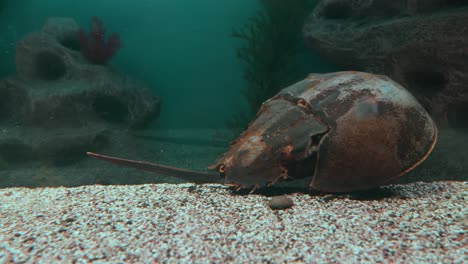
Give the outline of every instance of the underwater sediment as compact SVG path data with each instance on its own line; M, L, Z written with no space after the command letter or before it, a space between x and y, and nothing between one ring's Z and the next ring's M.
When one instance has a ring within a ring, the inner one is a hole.
M269 262L322 263L326 262L353 263L365 262L462 263L468 254L466 233L467 198L467 182L436 182L388 186L382 189L386 195L372 198L349 195L334 195L316 196L298 193L287 194L293 201L295 205L289 209L276 211L269 208L268 197L261 195L240 195L231 193L227 187L219 185L165 184L130 186L88 186L73 188L8 188L0 190L0 227L0 263L16 262L89 262L93 261L134 263L141 262L216 262L220 263Z

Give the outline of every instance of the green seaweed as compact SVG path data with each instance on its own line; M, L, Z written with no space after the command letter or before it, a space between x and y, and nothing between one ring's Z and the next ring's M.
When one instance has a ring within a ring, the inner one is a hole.
M233 30L232 36L240 40L242 44L237 50L237 57L243 62L243 77L247 83L241 92L247 103L248 111L237 113L227 122L227 126L236 134L243 130L262 104L266 100L288 85L293 83L295 70L291 65L291 60L300 50L303 45L301 31L305 17L316 1L300 0L291 1L277 0L261 0L263 9L250 18L246 24L239 28Z

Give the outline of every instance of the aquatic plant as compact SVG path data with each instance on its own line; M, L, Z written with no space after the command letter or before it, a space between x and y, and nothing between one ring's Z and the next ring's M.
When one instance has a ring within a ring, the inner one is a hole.
M82 54L87 58L87 60L94 64L105 64L114 56L116 52L121 46L120 38L117 33L112 33L106 41L105 36L106 31L102 21L97 17L93 17L91 21L91 29L88 35L82 28L78 32L79 36L79 40Z
M233 30L232 36L242 41L242 45L237 50L237 56L243 63L244 68L243 73L243 77L247 82L247 86L240 90L246 100L249 108L246 112L241 112L232 117L227 124L232 130L243 130L253 116L265 100L271 97L281 89L294 82L297 76L294 76L295 69L290 64L291 60L298 52L303 43L302 42L301 31L303 22L309 10L315 3L315 1L301 0L290 1L278 0L262 0L263 10L254 15L243 27Z

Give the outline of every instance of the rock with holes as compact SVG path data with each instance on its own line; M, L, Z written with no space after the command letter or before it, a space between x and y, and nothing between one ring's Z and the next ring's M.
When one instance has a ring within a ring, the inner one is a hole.
M159 114L160 99L151 93L148 88L134 80L105 66L89 64L80 52L77 33L78 27L74 19L64 18L50 18L45 24L42 30L28 34L16 44L16 64L17 74L6 78L0 82L0 159L9 163L23 162L29 160L48 159L56 163L73 162L78 157L84 157L86 150L100 148L108 144L113 144L111 131L142 127Z
M459 0L399 0L395 1L379 0L353 1L345 0L321 0L304 24L303 34L309 46L346 69L360 70L387 75L411 91L435 119L440 127L466 127L468 123L466 112L468 107L468 2Z

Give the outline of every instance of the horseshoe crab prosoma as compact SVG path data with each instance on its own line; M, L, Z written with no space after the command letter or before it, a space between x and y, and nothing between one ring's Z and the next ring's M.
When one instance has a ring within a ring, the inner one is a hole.
M263 104L253 121L231 146L229 150L208 168L219 172L197 172L145 162L122 159L88 152L90 156L118 164L190 180L199 183L215 182L242 188L258 188L272 185L282 180L310 177L309 189L327 192L343 192L369 189L385 184L403 175L418 165L430 154L437 140L437 128L430 116L409 92L388 77L361 72L348 71L324 74L310 74L307 78L284 89Z

